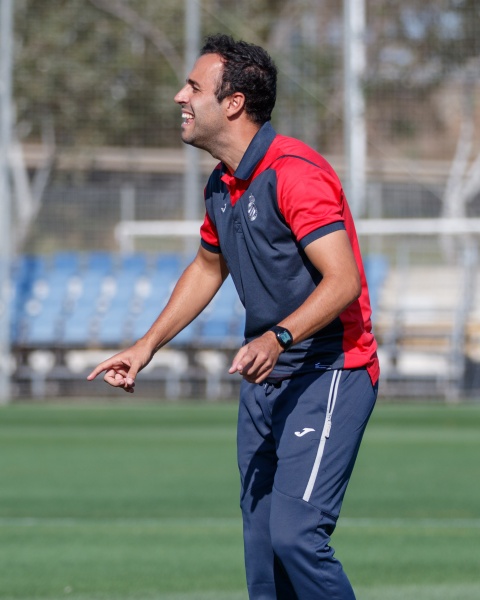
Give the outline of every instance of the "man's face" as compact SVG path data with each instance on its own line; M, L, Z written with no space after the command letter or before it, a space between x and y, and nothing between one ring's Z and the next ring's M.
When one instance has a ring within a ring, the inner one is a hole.
M205 54L198 59L187 79L186 85L176 94L174 101L182 107L182 114L183 120L181 138L186 143L210 151L214 150L216 137L226 120L222 107L215 96L215 92L218 83L221 79L223 68L223 64L218 54Z

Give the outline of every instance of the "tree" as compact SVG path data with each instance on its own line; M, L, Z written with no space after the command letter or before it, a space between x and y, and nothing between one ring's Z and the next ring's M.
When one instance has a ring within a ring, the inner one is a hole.
M427 2L420 0L369 0L367 4L368 40L368 71L365 84L369 108L371 132L379 140L388 138L400 142L404 139L414 138L424 131L433 131L445 128L446 124L436 108L434 94L453 77L462 79L469 67L470 61L480 55L480 4L474 0L466 0Z
M147 36L132 24L105 10L107 3L78 0L44 0L40 3L32 0L25 0L16 7L16 48L15 99L20 133L32 139L40 137L42 122L46 117L53 119L57 142L61 145L161 145L178 143L172 127L178 121L172 98L178 86L179 61L167 60ZM143 1L143 23L159 21L165 29L178 30L175 41L181 38L182 11L178 3L166 0L161 3ZM172 48L169 58L179 53Z

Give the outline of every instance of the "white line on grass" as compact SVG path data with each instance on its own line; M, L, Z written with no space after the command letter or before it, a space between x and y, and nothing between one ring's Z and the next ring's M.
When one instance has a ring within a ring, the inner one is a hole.
M103 525L124 527L137 526L148 526L169 527L190 526L214 528L235 527L241 527L241 517L236 518L198 517L154 517L150 518L128 517L124 518L58 517L0 517L0 526L34 527L39 526L60 526L64 527L99 526ZM480 528L480 518L424 518L420 517L384 518L360 518L346 517L339 520L339 525L343 528L368 528L372 527L389 528L402 528L406 527L427 528Z
M134 526L143 526L178 527L184 525L202 527L214 527L219 528L235 526L241 526L241 518L192 517L154 517L150 518L132 517L121 517L117 518L97 517L0 517L0 526L17 526L22 527L45 526L63 526L67 527L90 526L100 526L104 525L111 526L127 527Z
M339 524L342 528L349 527L356 528L363 527L368 528L372 527L391 528L403 528L407 527L426 528L480 528L480 518L456 518L448 517L424 518L420 517L388 518L351 518L348 517L339 519Z

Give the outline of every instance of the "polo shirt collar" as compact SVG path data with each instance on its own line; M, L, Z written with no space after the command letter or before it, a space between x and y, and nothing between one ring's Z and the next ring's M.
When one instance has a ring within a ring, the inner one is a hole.
M246 181L251 177L256 166L265 155L268 149L276 136L276 132L269 121L262 125L252 140L234 174L235 178Z

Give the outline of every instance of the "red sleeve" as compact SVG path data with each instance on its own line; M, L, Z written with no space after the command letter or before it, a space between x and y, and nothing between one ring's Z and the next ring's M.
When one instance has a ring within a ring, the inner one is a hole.
M289 157L277 172L278 181L277 190L279 207L285 219L298 241L317 230L335 223L343 223L343 195L340 181L329 164L325 162L325 168L296 157Z
M214 224L206 211L204 221L200 230L201 237L203 244L206 248L219 251L219 243L218 234L216 228Z

